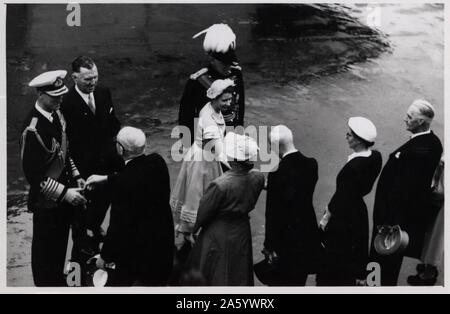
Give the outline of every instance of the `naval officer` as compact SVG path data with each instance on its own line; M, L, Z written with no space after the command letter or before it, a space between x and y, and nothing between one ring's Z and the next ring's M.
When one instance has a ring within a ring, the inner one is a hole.
M59 110L63 94L67 93L68 90L63 81L68 72L61 70L42 73L29 83L30 87L36 88L37 94L37 101L25 120L21 143L21 155L24 174L30 186L28 202L28 208L33 214L32 265L33 278L36 286L64 286L65 282L63 273L71 216L75 210L85 205L86 200L81 193L81 187L84 183L73 161L70 157L68 143L66 135L66 124L63 116Z

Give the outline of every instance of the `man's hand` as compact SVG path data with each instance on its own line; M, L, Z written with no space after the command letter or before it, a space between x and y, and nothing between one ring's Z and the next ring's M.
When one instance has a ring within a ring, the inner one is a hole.
M77 179L76 181L78 188L83 189L84 189L86 185L86 181L82 178Z
M87 201L79 192L83 190L79 188L69 188L66 193L64 197L64 200L73 206L81 206L86 204L88 202Z
M277 262L279 257L275 251L268 250L267 248L264 248L262 252L265 256L267 260L268 258L268 263L271 264Z
M96 261L96 267L100 269L103 269L104 271L105 267L105 261L101 258L103 257L99 256Z
M107 175L91 175L87 180L85 183L85 184L88 188L96 185L99 184L103 183L107 181L108 177Z
M192 246L195 245L196 241L196 239L195 239L193 234L191 233L184 233L183 236L184 236L184 240L190 242Z

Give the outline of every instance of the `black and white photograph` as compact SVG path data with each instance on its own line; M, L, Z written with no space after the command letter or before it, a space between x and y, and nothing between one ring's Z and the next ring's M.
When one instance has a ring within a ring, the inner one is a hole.
M41 288L48 292L83 291L83 287L100 289L161 288L168 290L207 288L217 292L231 287L252 288L254 293L301 292L311 287L339 293L343 287L362 292L390 287L442 291L445 285L444 240L445 60L445 3L372 2L368 3L183 3L81 3L5 3L4 63L6 71L6 141L5 145L6 181L5 259L6 289Z

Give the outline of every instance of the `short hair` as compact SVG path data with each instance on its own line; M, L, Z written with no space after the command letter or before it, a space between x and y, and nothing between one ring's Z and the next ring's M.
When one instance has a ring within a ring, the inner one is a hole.
M284 145L288 143L293 143L293 136L292 132L289 128L284 125L278 125L274 127L273 127L270 133L270 141L273 142L277 141L279 143Z
M78 56L72 63L72 71L75 72L79 73L81 67L89 69L92 69L95 65L93 59L87 56Z
M141 130L130 126L126 126L121 129L118 134L116 139L118 143L120 143L126 151L133 155L137 155L143 153L145 148L146 140L145 133Z
M411 105L411 107L414 107L418 109L419 114L430 122L432 121L435 115L435 110L433 106L427 101L422 99L416 99Z

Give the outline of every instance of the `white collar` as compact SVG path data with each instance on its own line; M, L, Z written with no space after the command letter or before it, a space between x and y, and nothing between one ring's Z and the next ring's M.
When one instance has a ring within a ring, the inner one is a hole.
M291 150L287 152L284 153L282 157L283 158L290 154L292 154L298 152L298 150L294 149L292 150Z
M359 152L356 152L352 154L348 157L348 162L357 157L370 157L372 153L372 152L369 148L368 150Z
M93 93L87 94L81 91L75 83L75 89L78 93L83 99L86 103L87 105L88 101L90 95L91 97L91 99L94 104L95 104L95 101Z
M419 136L429 134L431 133L431 130L429 130L427 131L421 132L411 135L411 139L412 139Z
M35 105L36 110L39 112L52 123L53 121L52 113L48 112L41 108L38 104L38 102L36 102Z

